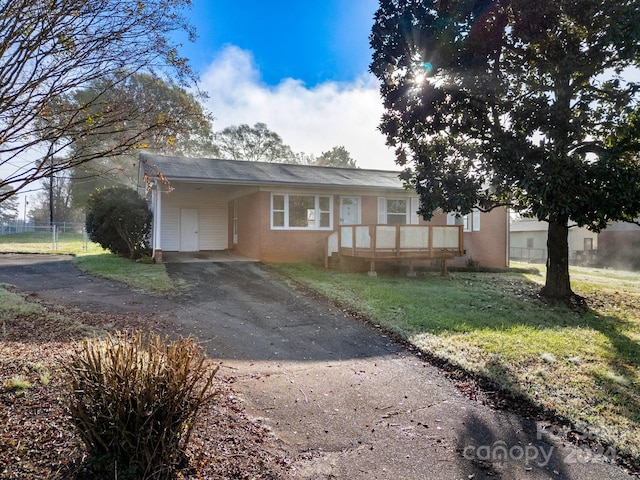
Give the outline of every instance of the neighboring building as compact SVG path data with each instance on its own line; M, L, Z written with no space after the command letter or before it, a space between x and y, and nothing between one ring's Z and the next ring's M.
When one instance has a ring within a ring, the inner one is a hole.
M510 226L510 259L517 260L544 263L547 257L547 250L548 222L524 219L512 222ZM598 234L573 225L568 231L569 259L571 263L590 263L594 261L598 247Z
M170 183L170 188L156 180L151 187L151 204L154 215L152 246L155 258L161 262L163 252L174 251L191 252L217 250L229 250L250 258L266 262L325 261L328 238L343 225L394 225L398 224L444 226L456 222L464 224L464 256L449 263L463 265L471 259L482 266L505 267L508 263L508 217L505 209L500 208L488 213L476 213L463 219L454 219L438 212L428 224L417 217L418 198L415 192L404 189L398 172L198 158L169 157L143 153L140 157L140 186L144 187L143 175L155 180L159 171Z
M629 270L640 270L640 226L631 223L617 222L610 225L599 234L599 238L598 265L608 267Z

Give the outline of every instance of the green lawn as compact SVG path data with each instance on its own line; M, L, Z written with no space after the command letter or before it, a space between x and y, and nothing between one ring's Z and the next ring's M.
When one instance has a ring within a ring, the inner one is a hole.
M587 298L590 308L585 311L573 311L562 305L547 305L535 295L544 281L544 273L525 273L521 270L504 273L455 272L446 277L431 272L412 278L396 275L369 276L365 274L338 273L307 265L283 265L278 267L284 274L365 315L373 322L393 332L425 351L493 381L499 387L523 396L565 417L582 430L587 427L606 443L640 462L640 274L620 271L573 268L571 273L574 290ZM49 253L67 253L75 255L76 266L92 274L120 281L141 289L158 293L169 292L175 289L163 265L136 263L105 252L95 244L84 244L80 235L59 238L57 252L53 252L49 234L21 234L0 237L0 252Z
M74 254L73 261L78 268L93 275L121 282L140 290L155 294L169 293L174 291L176 287L166 272L166 267L162 264L146 264L132 261L107 252L97 244L85 240L82 234L59 234L54 250L51 233L45 232L30 232L0 236L0 253Z
M72 254L77 255L101 253L105 251L98 245L92 242L86 241L81 233L60 233L54 246L52 232L27 232L0 236L0 253L31 253L54 254Z
M369 276L365 274L336 273L307 265L283 265L278 267L281 272L344 305L367 316L371 321L398 335L422 350L491 380L499 387L523 396L565 417L581 429L587 428L618 451L640 459L640 274L607 270L573 268L571 274L575 292L587 297L590 307L587 311L573 311L563 305L547 305L536 296L544 280L544 273L523 273L522 269L505 273L454 272L446 278L432 272L413 278L396 275Z

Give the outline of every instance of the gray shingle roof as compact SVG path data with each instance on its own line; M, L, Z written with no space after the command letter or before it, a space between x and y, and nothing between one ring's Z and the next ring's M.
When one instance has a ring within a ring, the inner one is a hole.
M295 186L342 187L381 189L403 189L403 184L399 177L399 171L372 170L272 163L240 161L209 158L191 158L140 153L140 163L151 177L155 177L157 172L161 172L170 181L180 181L242 185L272 185Z

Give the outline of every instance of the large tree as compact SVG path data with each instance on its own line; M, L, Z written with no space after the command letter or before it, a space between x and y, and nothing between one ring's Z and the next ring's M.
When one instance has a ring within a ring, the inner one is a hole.
M380 79L385 109L380 128L396 151L398 164L406 166L404 178L421 196L420 214L429 219L436 208L465 215L477 206L486 211L503 204L549 223L547 279L542 294L556 298L572 298L568 267L568 221L599 231L611 221L632 221L640 212L640 131L639 84L625 79L626 69L640 66L640 1L630 0L381 0L370 39L374 52L370 70Z
M69 176L60 172L58 175L43 179L42 184L43 188L36 193L35 200L31 202L31 208L28 215L37 223L48 224L59 224L63 222L82 222L84 218L83 212L72 205L70 189L71 189L71 184Z
M54 174L94 159L118 155L139 145L152 127L162 130L168 119L159 117L152 125L146 125L142 131L133 119L137 118L137 106L122 97L123 103L109 104L103 100L132 74L145 72L174 79L181 85L194 85L195 79L186 60L178 55L178 32L183 31L192 41L194 32L180 13L190 0L18 0L0 0L0 166L16 166L0 183L0 187L10 186L0 190L0 201L13 195L31 183L50 175L47 159L56 156ZM117 134L118 142L106 144L104 150L73 148L75 155L67 155L69 149L79 143L94 143L91 139ZM75 103L67 101L76 91L103 81L101 89Z
M349 168L357 168L356 161L351 156L344 146L334 146L331 150L321 153L312 163L316 165Z
M160 153L193 156L218 155L218 150L212 143L211 115L203 108L198 98L175 83L147 74L138 73L118 82L117 78L103 78L90 83L87 87L65 95L60 109L62 116L68 103L72 112L87 99L96 97L99 92L105 91L96 109L99 113L113 105L127 105L129 109L127 120L128 128L141 132L138 146ZM99 188L118 185L135 188L138 180L137 175L138 149L131 149L119 155L102 157L72 168L72 195L74 205L80 207L85 205L89 195ZM114 131L73 143L69 155L86 158L92 152L102 152L121 142L121 131ZM114 84L105 89L105 84Z
M256 123L253 127L246 124L227 127L215 134L215 142L221 154L226 157L235 160L257 161L287 163L298 163L297 157L289 146L285 144L278 134L268 129L267 125L263 123Z

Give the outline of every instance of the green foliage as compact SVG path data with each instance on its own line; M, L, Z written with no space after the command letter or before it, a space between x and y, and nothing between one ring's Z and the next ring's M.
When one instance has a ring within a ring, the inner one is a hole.
M0 224L16 219L18 215L18 199L15 197L9 197L5 200L0 200ZM7 185L5 185L0 187L0 192L8 194L13 190ZM2 179L0 179L0 184L2 183Z
M131 111L126 118L118 119L118 127L83 142L76 143L72 146L73 156L86 156L95 151L100 151L119 142L123 129L140 131L135 148L116 156L104 156L75 167L71 176L73 205L85 207L89 195L99 188L118 186L135 188L137 184L137 165L139 148L147 148L159 153L192 156L218 155L217 148L212 144L211 115L203 109L198 97L173 82L148 74L131 74L121 72L116 75L96 80L83 89L70 92L59 106L60 114L86 104L92 105L84 114L86 120L99 116L112 105L123 103L130 105ZM86 128L86 122L78 126L80 130ZM100 101L90 100L100 95Z
M33 387L28 379L21 375L15 375L5 381L5 389L15 392L16 395L20 396L24 395L25 391Z
M113 253L133 259L139 258L147 252L148 248L146 241L151 230L152 220L152 214L146 202L132 189L112 187L103 189L90 196L86 221L86 229L90 239Z
M385 110L380 128L396 151L398 163L407 167L403 177L421 196L420 214L429 219L437 208L466 215L475 205L487 210L505 204L525 214L564 228L570 219L597 232L614 220L630 221L640 215L640 84L624 78L624 69L640 67L640 9L637 2L582 0L441 1L405 0L381 0L370 39L374 52L371 70L380 80ZM568 292L568 264L561 252L567 248L561 232L550 247L551 277L565 275Z
M316 158L313 164L321 166L326 166L348 168L357 168L356 161L351 156L344 146L334 146L331 150L321 153L321 155Z
M83 103L71 104L66 101L79 89L103 79L117 78L123 82L123 71L145 72L155 77L170 78L185 86L195 86L196 78L185 59L178 53L180 33L186 34L192 42L196 33L185 17L184 12L192 0L124 0L112 1L90 0L40 1L26 0L0 0L0 83L3 89L0 110L0 166L9 167L12 174L9 180L0 180L0 200L8 197L49 175L46 169L10 167L27 154L34 150L44 158L56 158L55 174L96 159L118 155L138 146L140 139L148 130L137 129L142 107L128 98L110 95L117 84L102 84L105 88L83 99ZM109 134L114 141L98 149L84 150L82 145L94 145ZM7 191L1 188L8 184L11 188ZM157 122L161 124L166 120L160 117Z
M215 142L221 153L226 158L237 160L289 163L297 163L296 156L290 147L284 143L278 134L268 129L265 123L257 123L252 127L246 124L228 127L215 134Z
M138 332L133 334L118 333L103 340L96 339L83 341L66 367L70 380L68 405L72 420L93 459L106 461L105 469L140 479L171 479L186 460L186 448L200 408L214 397L213 380L218 368L212 367L193 338L181 339L171 342L154 334L143 335Z

